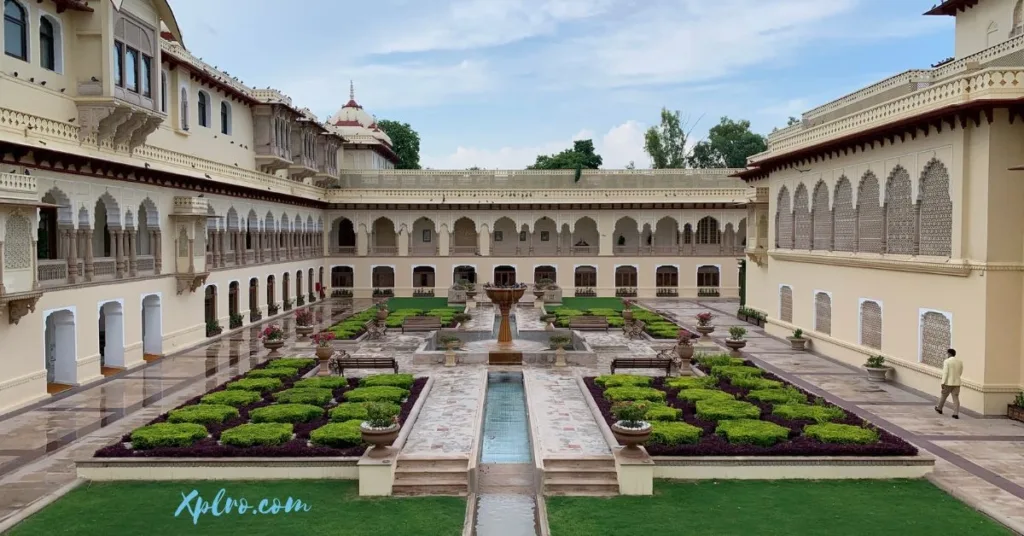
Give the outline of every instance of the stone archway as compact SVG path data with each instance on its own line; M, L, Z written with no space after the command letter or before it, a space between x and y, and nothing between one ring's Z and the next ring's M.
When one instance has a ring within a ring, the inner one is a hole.
M217 287L214 285L208 285L205 290L204 309L204 315L205 321L208 327L213 323L218 321L217 304Z
M75 313L70 310L60 310L47 315L45 322L44 334L45 350L44 361L47 374L47 389L49 394L54 394L70 388L77 383L77 359L76 324Z
M125 357L124 324L123 305L119 302L113 301L102 304L99 310L99 334L101 361L101 371L105 376L115 374L126 368Z
M149 361L158 358L162 355L162 320L161 297L158 295L149 295L144 298L142 302L142 324L143 356L145 360Z

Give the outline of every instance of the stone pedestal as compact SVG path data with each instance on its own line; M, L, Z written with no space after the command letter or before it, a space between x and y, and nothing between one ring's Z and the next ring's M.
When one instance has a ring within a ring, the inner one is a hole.
M445 357L444 366L449 367L455 367L457 364L456 354L453 350L449 350L445 352Z

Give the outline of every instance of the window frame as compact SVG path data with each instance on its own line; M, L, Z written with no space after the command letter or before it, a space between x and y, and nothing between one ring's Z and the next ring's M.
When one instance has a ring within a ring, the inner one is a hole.
M30 57L30 49L28 37L30 32L29 15L29 10L26 4L21 3L17 0L4 0L3 18L4 26L4 51L5 55L23 61L28 62ZM8 22L15 24L20 26L20 43L22 56L11 53L7 48L7 30ZM7 14L7 7L9 3L19 9L21 13L20 21Z
M152 74L153 58L145 53L140 52L139 73L140 90L141 95L147 98L152 98Z
M59 41L58 30L53 20L45 14L41 14L39 20L39 28L40 66L44 69L54 72L59 72L59 57L57 49ZM49 46L44 46L44 38L49 39ZM48 28L50 33L47 36L43 31ZM47 58L49 58L50 66L46 65Z
M134 47L124 44L124 60L122 65L124 66L124 89L133 93L140 94L140 76L141 52ZM128 77L129 74L134 75L134 87L132 87ZM134 58L134 65L130 64L129 59L133 54Z
M220 130L222 135L231 135L232 131L232 124L233 122L231 105L225 100L221 101L220 112L221 128Z
M209 115L210 111L210 95L203 90L198 91L197 103L198 125L203 127L210 128L210 119Z
M115 40L114 45L114 56L113 73L115 86L123 88L125 87L125 61L124 52L126 45L122 42L118 40Z

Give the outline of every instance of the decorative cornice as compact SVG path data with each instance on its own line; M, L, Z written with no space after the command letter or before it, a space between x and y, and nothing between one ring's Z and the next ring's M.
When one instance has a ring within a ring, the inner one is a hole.
M772 250L767 253L771 258L782 261L883 270L927 274L966 277L974 270L978 269L977 265L973 265L964 260L949 259L944 261L934 261L919 257L906 257L866 256L862 253L846 253L780 250Z

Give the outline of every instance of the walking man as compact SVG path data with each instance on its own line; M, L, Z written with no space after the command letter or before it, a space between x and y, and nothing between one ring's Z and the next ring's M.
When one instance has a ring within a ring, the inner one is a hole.
M937 413L942 414L947 398L952 395L953 418L958 420L959 406L960 408L959 396L961 384L961 378L963 370L963 361L956 357L956 351L951 348L947 350L947 357L944 361L942 370L941 385L941 396L938 405L934 408Z

